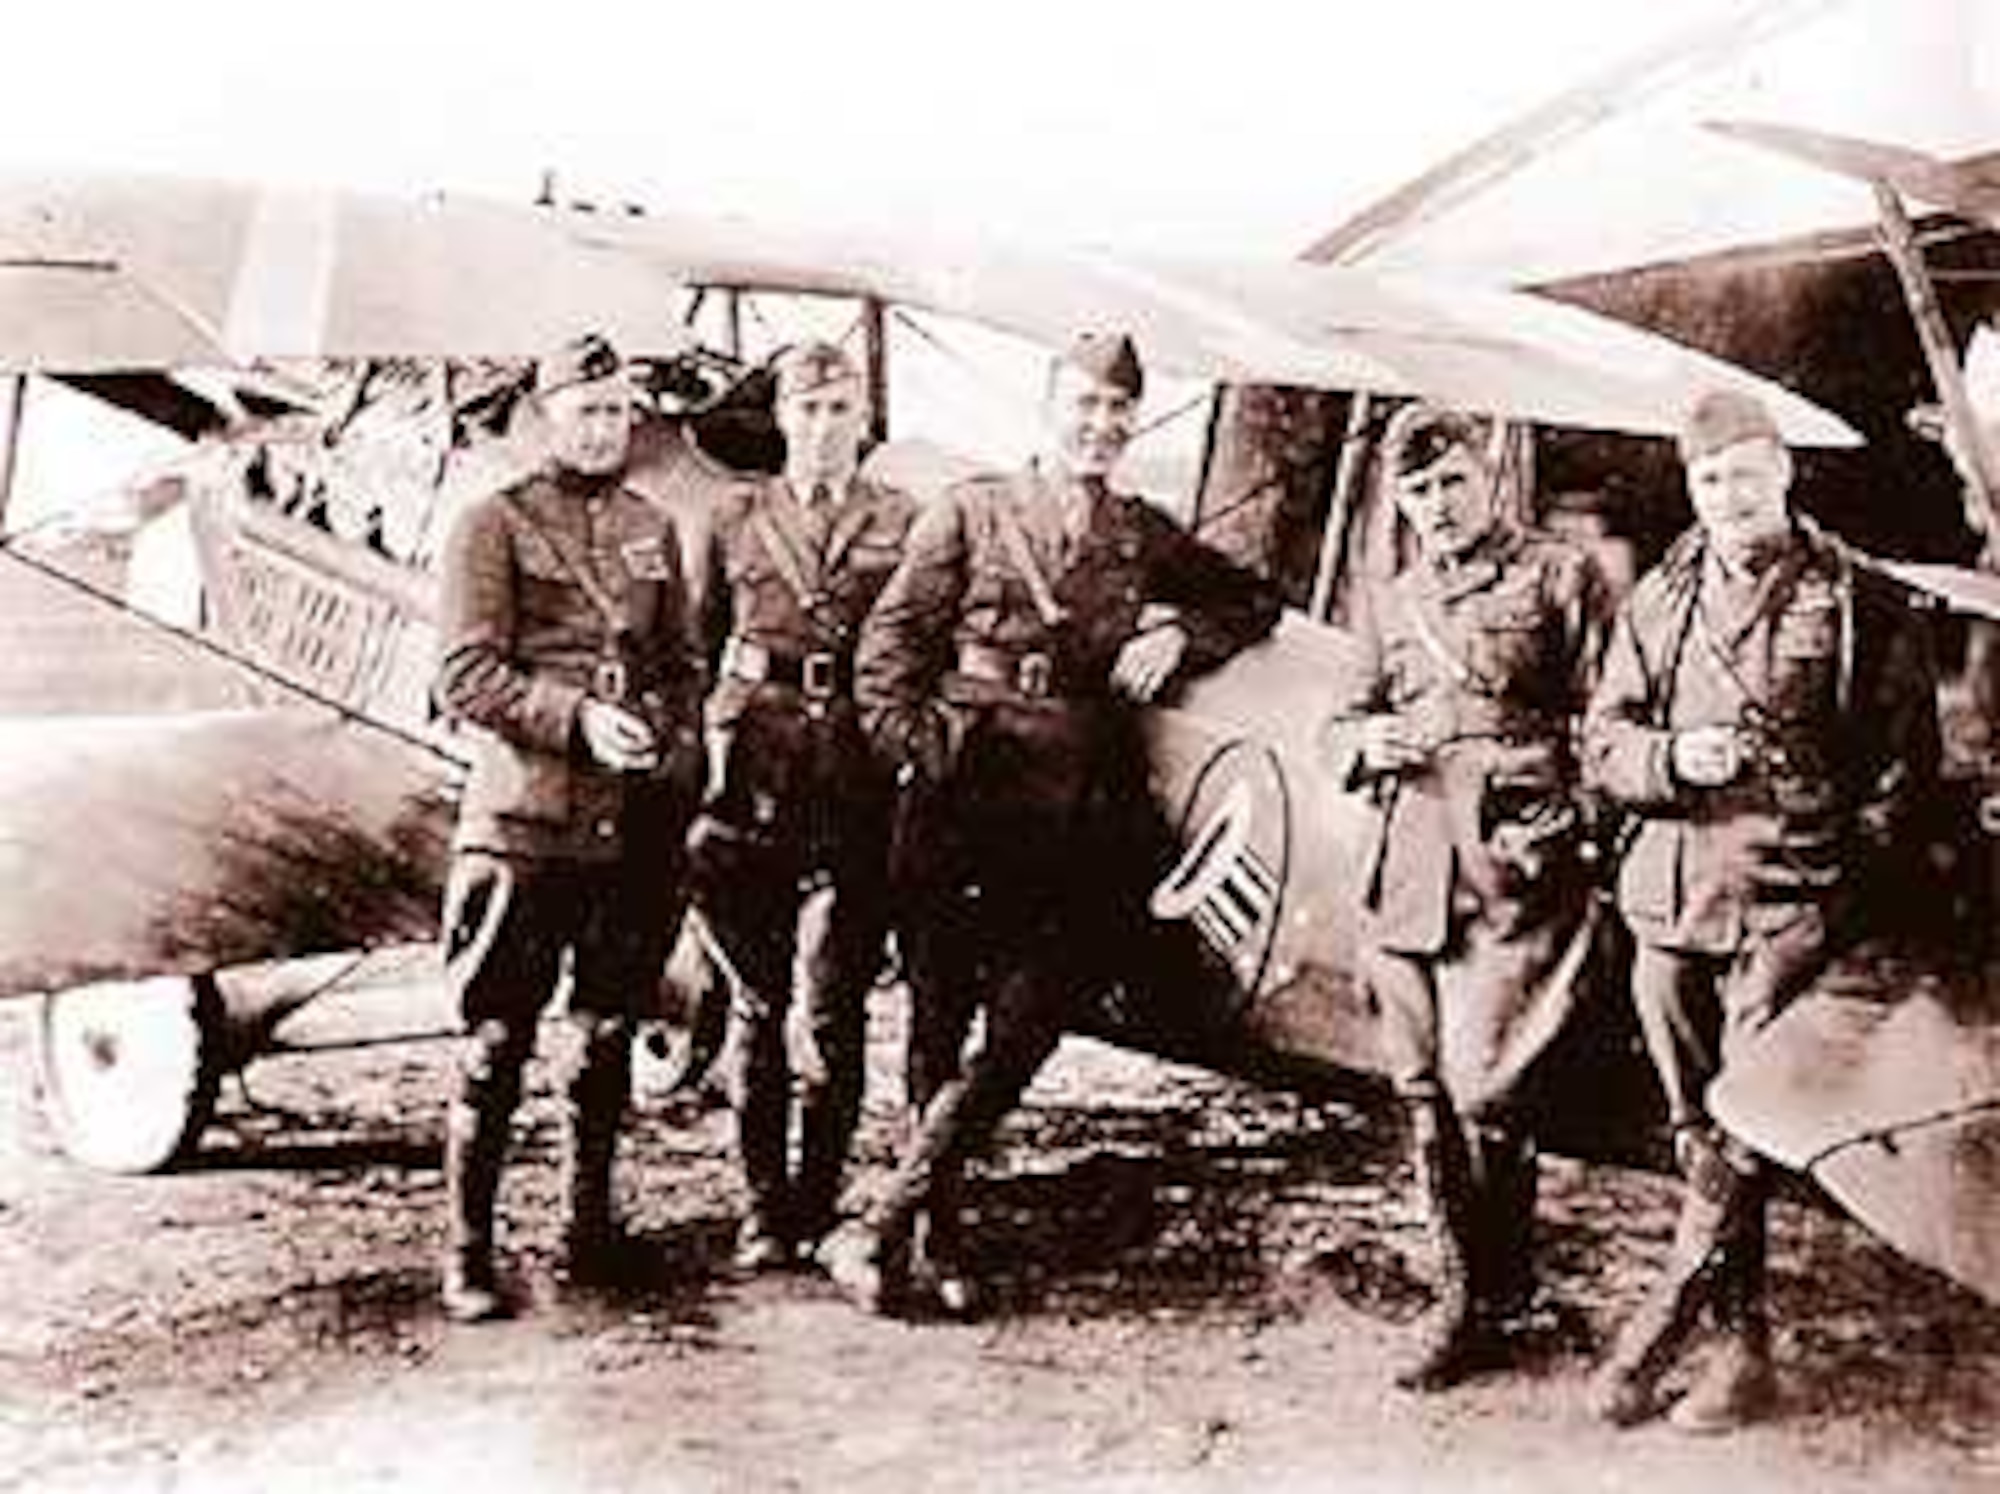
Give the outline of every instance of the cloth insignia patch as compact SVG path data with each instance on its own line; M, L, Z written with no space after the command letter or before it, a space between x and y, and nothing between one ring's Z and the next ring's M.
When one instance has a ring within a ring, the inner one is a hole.
M634 579L649 582L664 582L673 578L664 548L665 541L660 537L652 537L627 543L620 548L624 564Z

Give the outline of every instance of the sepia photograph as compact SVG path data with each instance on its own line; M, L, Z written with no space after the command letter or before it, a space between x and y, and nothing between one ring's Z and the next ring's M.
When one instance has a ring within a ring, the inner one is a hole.
M0 1276L0 1494L283 1494L287 1491L1550 1494L2000 1494L2000 7L1983 0L1419 0L1214 6L817 4L113 3L10 16L0 97Z

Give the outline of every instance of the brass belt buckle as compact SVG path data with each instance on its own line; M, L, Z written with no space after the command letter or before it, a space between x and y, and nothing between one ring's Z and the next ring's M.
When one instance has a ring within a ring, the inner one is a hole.
M803 694L809 698L825 700L835 695L837 658L832 652L819 651L806 654L801 660L800 687Z
M596 666L592 691L600 698L613 703L624 703L630 686L627 668L622 660L602 660Z
M1050 692L1052 684L1052 660L1046 652L1033 652L1021 656L1016 667L1017 688L1022 695L1032 698L1046 697Z

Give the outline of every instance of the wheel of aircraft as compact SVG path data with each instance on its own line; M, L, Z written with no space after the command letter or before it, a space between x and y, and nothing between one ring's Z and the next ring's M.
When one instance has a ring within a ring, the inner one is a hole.
M111 982L43 994L37 999L33 1025L34 1056L44 1111L58 1143L70 1157L99 1170L133 1174L157 1172L187 1157L212 1117L222 1070L222 1002L214 976L200 973Z

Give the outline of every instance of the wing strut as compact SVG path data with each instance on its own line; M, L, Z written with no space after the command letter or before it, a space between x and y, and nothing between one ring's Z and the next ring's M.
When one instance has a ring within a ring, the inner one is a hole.
M1800 26L1849 0L1767 0L1760 4L1746 4L1701 22L1607 71L1482 138L1349 219L1304 250L1301 258L1328 263L1360 263L1413 227L1439 215L1532 162L1553 147L1599 123L1634 109L1642 100L1704 72L1775 35Z
M1987 222L1979 184L1963 163L1953 166L1898 147L1755 122L1727 121L1707 125L1716 133L1868 186L1878 211L1881 246L1895 271L1950 432L1961 453L1967 522L1983 539L1982 568L2000 571L2000 458L1983 440L1971 408L1958 355L1915 230L1904 203L1905 195L1937 196L1949 210L1973 223Z
M1972 410L1956 349L1910 219L1896 188L1878 179L1871 182L1880 216L1884 250L1896 271L1950 430L1963 455L1967 520L1982 537L1982 564L1989 569L2000 569L2000 514L1995 501L2000 497L2000 473L1996 473L1996 455L1983 439Z
M885 303L881 298L870 296L862 300L862 324L864 336L866 387L870 413L870 440L878 444L887 440L889 432L889 377Z
M1343 567L1347 539L1363 469L1367 443L1365 439L1372 397L1365 391L1357 391L1351 396L1345 435L1342 442L1329 511L1322 528L1321 543L1307 615L1317 621L1328 622L1336 580Z
M4 425L4 437L0 437L0 533L4 533L5 517L11 498L18 462L21 426L25 410L26 373L17 372L8 377L4 396L0 396L0 425Z

